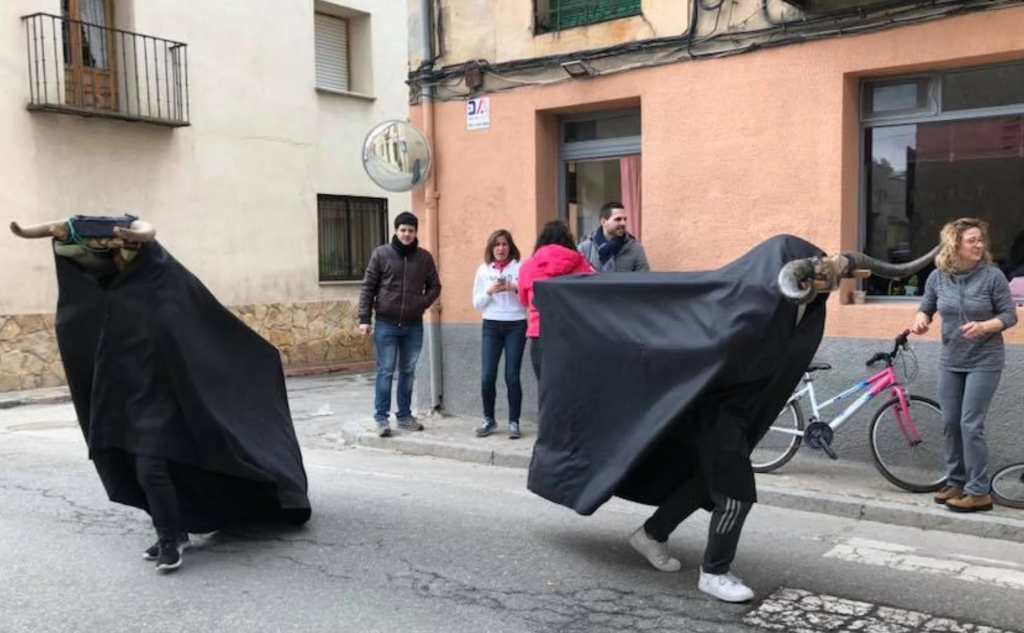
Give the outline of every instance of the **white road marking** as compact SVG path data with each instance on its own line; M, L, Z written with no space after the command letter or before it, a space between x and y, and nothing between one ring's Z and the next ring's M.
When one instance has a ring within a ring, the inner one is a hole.
M964 581L990 585L1009 589L1024 590L1024 567L1011 563L1001 563L997 566L979 564L993 561L965 556L938 557L919 554L917 548L890 543L857 538L851 538L837 545L823 555L823 557L898 570L947 577Z
M991 627L959 622L953 620L919 612L905 610L796 589L782 588L770 596L744 618L746 624L771 631L783 631L787 633L819 633L824 630L833 633L901 633L951 631L978 633L1010 633Z

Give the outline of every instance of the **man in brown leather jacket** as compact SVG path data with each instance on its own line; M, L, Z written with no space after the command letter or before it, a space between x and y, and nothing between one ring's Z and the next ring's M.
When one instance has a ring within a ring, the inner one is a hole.
M390 243L376 248L371 255L362 283L359 308L359 328L366 335L373 335L377 366L375 385L375 419L379 437L390 437L389 415L393 376L398 367L397 422L399 429L421 431L425 427L412 416L411 405L415 371L423 340L423 314L440 295L441 286L435 263L430 253L419 247L417 238L418 220L411 212L402 212L394 219L395 233ZM371 328L371 313L376 315L376 326Z

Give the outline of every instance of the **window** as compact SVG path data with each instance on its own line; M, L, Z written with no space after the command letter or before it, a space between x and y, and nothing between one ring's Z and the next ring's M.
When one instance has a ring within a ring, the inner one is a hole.
M535 0L535 21L537 33L563 30L585 25L634 16L641 15L641 0Z
M316 87L325 89L346 92L350 91L349 50L349 24L347 19L319 13L315 13L315 29Z
M387 223L388 213L387 199L320 194L318 198L318 232L319 278L321 282L332 281L361 280L373 249L387 241L388 237Z
M864 252L878 258L901 263L924 255L937 243L942 225L958 216L976 216L990 224L990 248L996 262L1005 272L1024 267L1024 253L1017 255L1024 245L1024 63L935 73L922 77L864 83L862 101L864 180L862 231ZM869 296L918 296L931 267L910 278L894 281L873 277L864 283Z
M606 202L617 201L625 205L627 217L627 231L641 240L642 219L641 188L641 115L638 108L622 110L604 111L562 116L560 120L560 143L559 150L560 166L559 183L560 217L567 221L578 241L584 239L599 227L599 210Z
M117 57L115 32L110 29L113 24L113 0L62 0L61 5L63 21L62 37L65 78L65 100L68 105L99 110L118 110L116 71L114 67Z

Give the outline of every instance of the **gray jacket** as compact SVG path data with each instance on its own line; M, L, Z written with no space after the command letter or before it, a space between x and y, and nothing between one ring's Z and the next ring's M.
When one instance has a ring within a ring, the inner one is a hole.
M596 272L624 272L651 271L643 246L633 236L628 235L625 243L606 267L601 264L597 245L590 236L578 245L578 251L584 255Z
M1007 329L1017 323L1016 309L1005 275L998 269L983 263L967 273L946 273L936 269L928 278L918 310L931 317L938 311L942 321L942 337L941 367L951 371L1000 371L1004 368L1005 356L1002 332L987 334L975 339L966 339L959 328L969 321L983 321L998 317Z

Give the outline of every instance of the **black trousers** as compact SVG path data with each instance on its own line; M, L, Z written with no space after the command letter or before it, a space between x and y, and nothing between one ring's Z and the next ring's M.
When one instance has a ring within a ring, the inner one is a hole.
M151 519L158 533L170 535L176 535L180 529L180 514L177 495L168 467L166 460L145 456L136 456L136 470L137 480L147 497Z
M750 502L742 501L711 492L711 497L714 504L702 568L705 573L724 574L728 572L735 557L744 522L752 506ZM644 524L647 535L656 541L665 542L673 531L687 518L701 506L701 501L708 495L708 483L706 477L700 476L683 483L673 491Z

